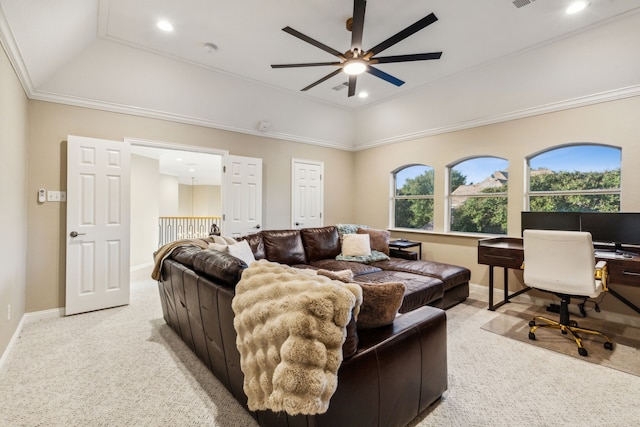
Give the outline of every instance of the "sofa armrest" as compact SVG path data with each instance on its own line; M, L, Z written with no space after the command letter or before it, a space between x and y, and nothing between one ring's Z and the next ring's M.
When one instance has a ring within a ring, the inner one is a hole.
M359 350L355 355L342 363L338 375L338 387L327 412L318 418L318 426L331 425L334 420L341 425L405 425L440 397L447 387L447 354L446 315L444 311L433 307L424 306L398 316L392 325L359 332ZM377 414L367 408L378 408Z

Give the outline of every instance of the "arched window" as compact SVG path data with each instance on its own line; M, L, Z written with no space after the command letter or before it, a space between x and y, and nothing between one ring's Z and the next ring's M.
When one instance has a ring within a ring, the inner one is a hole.
M433 230L434 196L434 170L430 166L422 165L411 165L404 166L394 171L392 176L394 192L392 198L392 203L393 227L427 230Z
M493 234L507 234L507 199L508 177L508 161L497 157L474 157L449 166L449 187L448 202L450 217L449 230L456 232L488 233Z
M593 212L616 212L620 210L620 196L621 148L592 144L581 144L554 148L534 155L527 159L528 171L528 206L530 211Z

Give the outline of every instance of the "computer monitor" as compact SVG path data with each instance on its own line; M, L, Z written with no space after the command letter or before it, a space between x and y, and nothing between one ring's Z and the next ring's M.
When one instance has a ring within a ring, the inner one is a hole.
M523 211L521 214L521 229L522 233L526 229L555 230L580 231L580 213L576 212L537 212Z
M597 212L592 212L588 213L581 213L581 230L590 232L594 243L614 244L616 251L621 251L621 244L634 245L640 245L640 213L630 212L617 212L613 213Z

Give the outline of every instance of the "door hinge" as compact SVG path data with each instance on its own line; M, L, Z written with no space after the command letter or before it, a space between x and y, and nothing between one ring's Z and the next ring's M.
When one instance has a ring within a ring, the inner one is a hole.
M222 172L225 173L226 173L226 166L223 166L222 168Z
M222 216L222 221L225 221L226 217L226 216L224 213Z

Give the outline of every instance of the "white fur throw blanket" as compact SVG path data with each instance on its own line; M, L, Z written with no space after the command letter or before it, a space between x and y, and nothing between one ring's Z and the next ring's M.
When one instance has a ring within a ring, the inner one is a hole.
M234 325L237 335L236 344L241 356L241 368L244 374L244 391L248 398L249 410L261 410L284 411L291 415L324 413L328 408L330 399L337 387L337 372L342 360L342 346L346 337L346 327L352 316L356 316L362 301L362 289L356 284L347 284L318 275L312 270L297 269L263 260L251 264L242 274L232 305L235 314Z

